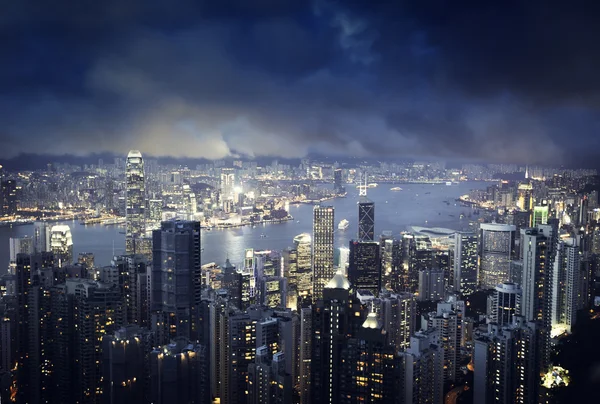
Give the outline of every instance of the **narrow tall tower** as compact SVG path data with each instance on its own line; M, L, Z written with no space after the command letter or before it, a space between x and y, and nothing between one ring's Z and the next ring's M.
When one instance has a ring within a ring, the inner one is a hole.
M141 238L145 236L145 193L144 166L142 156L140 152L136 150L131 150L128 155L126 165L126 254L135 254L137 251L137 244Z
M313 259L312 263L313 273L313 302L322 298L322 291L325 284L332 278L335 273L334 268L334 208L331 206L315 206L313 214Z
M360 200L358 204L359 209L358 214L358 241L374 241L374 219L375 211L373 202L367 198L367 189L368 187L366 175L365 176L365 184L359 188L359 192Z

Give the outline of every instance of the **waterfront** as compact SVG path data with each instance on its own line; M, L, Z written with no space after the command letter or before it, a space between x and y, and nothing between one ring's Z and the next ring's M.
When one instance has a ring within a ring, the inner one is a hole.
M402 191L391 191L392 184L384 184L368 190L368 196L375 204L375 233L380 235L382 231L390 230L395 236L409 226L440 227L461 230L468 228L469 218L459 218L463 212L467 217L471 209L454 202L459 196L468 193L469 189L484 188L490 183L482 182L462 182L451 186L440 184L401 184ZM291 245L294 236L304 232L312 233L312 204L290 205L290 213L295 219L286 222L226 229L203 230L202 239L202 263L215 262L221 265L228 256L234 264L242 261L244 248L281 250ZM67 221L60 224L68 224L72 231L75 257L81 252L91 252L95 254L97 266L109 265L113 254L122 254L124 250L124 227L96 225L81 225L76 221ZM323 203L335 207L335 247L347 246L350 239L354 238L357 232L358 198L358 190L349 185L347 197L334 199ZM22 225L13 227L0 227L0 273L4 273L8 267L9 253L9 237L32 235L33 225ZM344 231L337 230L337 225L343 218L350 221L349 227Z

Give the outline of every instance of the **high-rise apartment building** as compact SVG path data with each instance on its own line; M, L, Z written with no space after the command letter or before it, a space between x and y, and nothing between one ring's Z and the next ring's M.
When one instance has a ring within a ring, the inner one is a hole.
M334 208L331 206L315 206L313 212L313 233L312 238L313 246L312 262L313 284L313 301L321 299L324 285L335 275L334 266Z
M417 299L419 301L438 301L443 299L445 295L445 291L444 272L439 269L428 269L419 271L419 283Z
M433 328L428 330L417 332L411 338L410 347L404 352L400 353L403 365L403 393L404 403L423 404L441 404L443 401L444 373L443 364L443 350L439 343L439 332Z
M146 202L145 187L144 164L142 156L140 152L136 150L131 150L127 156L126 169L126 249L125 247L126 254L133 254L141 252L139 246L141 239L145 237L145 206Z
M526 322L522 316L514 316L512 323L502 326L494 323L488 324L488 332L475 338L475 343L473 360L474 364L474 403L515 403L534 404L539 402L540 371L538 358L540 338L536 322Z
M479 283L482 289L494 289L498 284L509 281L510 277L510 263L514 258L515 238L516 226L496 223L482 223L480 226L480 258Z
M373 309L377 312L382 323L383 329L386 331L388 343L394 346L397 352L403 351L410 346L410 339L415 330L416 306L414 294L408 293L393 293L387 292L380 295L379 298L373 300Z
M174 220L161 223L161 228L153 232L153 262L151 278L151 311L162 315L163 321L159 321L166 333L162 333L163 337L163 342L175 337L195 338L197 311L201 298L202 277L201 270L201 231L199 222L180 221Z
M552 306L552 324L553 334L559 334L563 332L571 332L577 318L577 311L586 307L587 299L586 292L588 280L587 268L582 263L579 237L561 240L557 247L553 271Z

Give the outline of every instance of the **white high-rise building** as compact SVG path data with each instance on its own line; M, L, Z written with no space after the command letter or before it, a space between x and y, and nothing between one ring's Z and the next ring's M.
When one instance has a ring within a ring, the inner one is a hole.
M73 243L71 231L68 225L56 225L51 228L50 235L50 249L54 256L55 261L59 267L72 264L73 256Z
M141 252L140 250L141 244L140 240L145 237L145 188L144 165L143 159L141 153L136 150L131 150L128 155L126 165L126 254L133 254Z

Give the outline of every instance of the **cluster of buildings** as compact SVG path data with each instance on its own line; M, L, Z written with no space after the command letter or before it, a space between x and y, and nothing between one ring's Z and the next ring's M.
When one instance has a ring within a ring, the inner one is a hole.
M80 253L75 264L69 227L35 223L34 238L11 239L10 274L2 279L0 306L0 399L7 402L114 403L352 403L441 404L449 391L471 392L475 403L534 403L551 401L551 394L540 382L552 366L550 355L555 337L572 330L582 309L590 307L600 251L600 231L594 213L598 205L597 195L587 194L568 205L560 197L545 205L532 193L523 192L526 203L517 210L503 209L479 223L474 231L434 237L418 231L375 235L376 205L367 198L365 186L360 192L356 235L343 250L335 251L335 208L321 204L314 206L312 234L298 234L284 251L245 250L242 265L202 265L202 221L190 207L185 216L165 217L151 211L164 204L149 199L144 163L140 152L131 151L126 162L126 254L114 257L110 266L96 267L93 253ZM227 213L244 204L233 169L221 169L218 209ZM342 170L334 170L334 193L343 194ZM187 203L195 207L196 194L181 184ZM475 296L482 296L486 307L475 307ZM514 189L537 188L530 181Z

